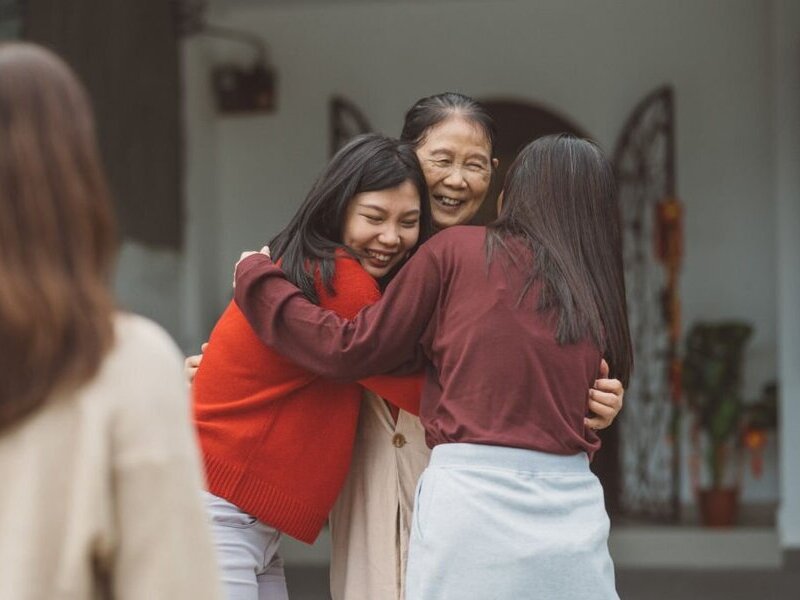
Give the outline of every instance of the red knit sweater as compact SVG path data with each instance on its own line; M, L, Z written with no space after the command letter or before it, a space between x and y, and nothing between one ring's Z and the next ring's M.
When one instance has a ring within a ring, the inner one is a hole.
M422 376L369 378L358 383L344 383L321 378L297 366L260 342L235 303L231 301L212 332L202 362L193 383L195 421L204 458L209 491L281 531L304 542L313 543L324 524L344 481L350 463L363 385L407 411L418 414ZM319 304L347 318L355 316L361 308L378 300L380 293L375 280L354 260L347 256L336 259L333 286L337 293L331 296L318 284Z

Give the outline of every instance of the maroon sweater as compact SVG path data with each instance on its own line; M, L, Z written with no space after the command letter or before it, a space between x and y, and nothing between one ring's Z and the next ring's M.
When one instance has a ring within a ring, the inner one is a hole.
M532 257L523 244L511 239L509 246L516 260L500 249L487 267L484 248L486 229L482 227L451 227L424 244L388 287L381 300L348 321L309 302L264 255L254 255L241 262L237 271L235 299L260 339L303 367L327 377L354 380L376 373L409 370L424 360L427 368L420 408L428 445L461 442L525 448L557 454L594 453L600 445L596 435L584 426L587 390L599 375L600 351L590 340L560 346L555 339L555 314L536 310L541 288L535 283L520 304L518 300Z

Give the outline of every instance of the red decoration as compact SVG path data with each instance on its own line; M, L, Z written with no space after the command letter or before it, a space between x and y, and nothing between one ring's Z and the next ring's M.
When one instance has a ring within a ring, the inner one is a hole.
M763 450L766 444L767 435L765 430L760 428L749 428L744 431L742 438L743 445L750 451L750 463L751 471L756 478L760 478L763 472Z
M683 252L682 227L682 208L680 202L675 198L665 198L656 205L656 217L657 225L655 231L655 256L669 268L677 268L680 264Z

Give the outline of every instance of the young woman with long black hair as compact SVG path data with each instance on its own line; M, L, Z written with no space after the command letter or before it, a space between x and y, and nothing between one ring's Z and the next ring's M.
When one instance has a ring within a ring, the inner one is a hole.
M375 377L356 384L325 380L298 366L260 342L232 301L212 331L205 355L193 383L195 419L206 467L208 490L205 495L225 584L230 600L286 599L287 591L278 546L282 533L312 544L325 523L348 472L363 389L370 390L416 413L420 394L420 377L391 378ZM271 242L289 280L299 287L308 300L348 318L380 297L379 281L387 281L432 231L426 185L412 146L382 136L369 134L352 140L334 156L287 227Z
M585 425L585 389L597 378L600 359L605 357L620 380L627 382L633 363L626 313L619 223L612 168L595 144L565 135L542 138L525 147L508 172L500 218L488 227L454 227L436 236L418 251L387 289L382 299L349 321L308 303L266 255L247 256L237 267L235 299L261 339L310 370L329 377L352 378L426 365L420 415L433 456L419 484L410 546L406 594L407 600L460 598L616 598L613 567L607 548L608 524L601 486L589 469L589 460L600 444L596 434Z

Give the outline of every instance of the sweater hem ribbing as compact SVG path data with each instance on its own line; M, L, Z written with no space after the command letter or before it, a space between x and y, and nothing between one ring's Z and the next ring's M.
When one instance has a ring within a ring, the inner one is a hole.
M241 468L207 455L204 458L208 491L232 503L245 512L285 534L309 544L314 543L326 521L333 503L324 510L311 506L307 503L290 495L267 482L256 479L250 474L245 474Z

